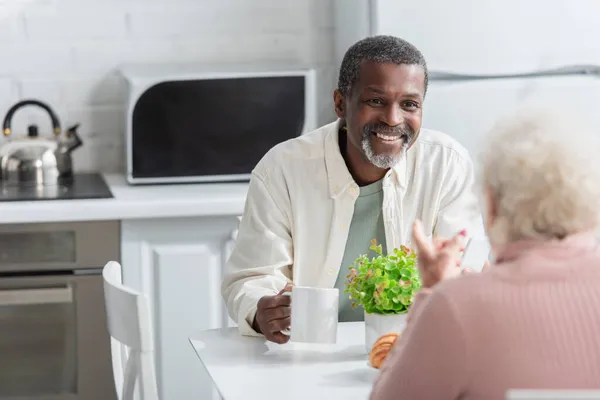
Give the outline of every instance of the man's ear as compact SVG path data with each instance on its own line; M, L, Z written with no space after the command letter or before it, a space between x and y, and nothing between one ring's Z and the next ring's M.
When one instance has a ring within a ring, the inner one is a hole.
M343 119L345 118L345 98L343 94L337 89L334 92L333 96L334 102L334 109L336 114L338 118Z

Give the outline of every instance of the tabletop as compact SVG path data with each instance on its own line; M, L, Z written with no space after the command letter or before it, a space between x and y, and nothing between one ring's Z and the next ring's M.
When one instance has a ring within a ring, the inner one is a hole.
M368 357L365 347L364 322L339 323L337 343L333 345L320 345L289 342L283 345L268 342L262 337L242 337L236 327L203 331L190 337L190 342L212 379L224 400L250 399L273 400L318 399L322 398L350 400L355 399L368 399L377 370L368 365Z

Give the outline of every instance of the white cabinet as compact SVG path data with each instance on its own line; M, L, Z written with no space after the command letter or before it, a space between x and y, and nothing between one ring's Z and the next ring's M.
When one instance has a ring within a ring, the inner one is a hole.
M201 330L216 328L230 324L220 292L224 264L231 251L239 221L236 216L224 217L133 220L122 221L122 247L121 251L124 283L149 295L156 348L156 370L160 397L164 399L206 399L215 400L220 398L202 364L194 352L188 340L190 335Z

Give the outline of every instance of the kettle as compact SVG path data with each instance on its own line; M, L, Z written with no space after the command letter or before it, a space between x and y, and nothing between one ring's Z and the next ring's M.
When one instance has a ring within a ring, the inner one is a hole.
M3 185L53 185L72 177L72 165L71 152L83 144L81 139L77 132L78 124L70 128L61 136L61 128L59 120L55 113L49 106L38 100L23 100L11 107L4 118L3 127L3 133L6 138L10 137L9 141L0 148L0 158L1 180ZM12 133L11 122L16 111L23 107L32 105L44 109L49 115L52 123L53 135L39 136L37 125L29 125L27 136L19 137L11 137Z

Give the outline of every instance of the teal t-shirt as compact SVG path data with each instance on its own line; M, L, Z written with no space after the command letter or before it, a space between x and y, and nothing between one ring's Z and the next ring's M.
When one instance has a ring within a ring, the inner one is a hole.
M336 281L335 287L339 289L339 322L364 321L364 311L362 307L352 308L348 293L344 293L346 276L357 257L363 254L373 257L375 253L369 249L372 239L376 239L377 243L382 245L383 253L386 254L385 232L382 212L383 196L383 179L374 183L360 188L360 193L355 203L354 212L350 226L344 254L339 274Z

